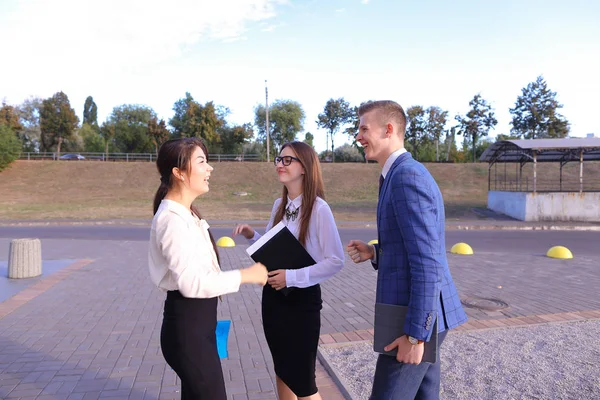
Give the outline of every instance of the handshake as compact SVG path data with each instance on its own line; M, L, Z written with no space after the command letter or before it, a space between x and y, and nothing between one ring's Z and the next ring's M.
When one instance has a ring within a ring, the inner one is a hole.
M240 270L241 276L241 284L258 284L264 286L267 282L268 278L268 272L265 266L261 263L256 263L249 267Z

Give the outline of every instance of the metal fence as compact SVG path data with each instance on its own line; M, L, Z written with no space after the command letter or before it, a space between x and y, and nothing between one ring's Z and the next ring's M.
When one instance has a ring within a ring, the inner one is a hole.
M70 153L61 153L60 158L56 152L22 152L18 160L40 160L93 161L135 162L155 162L157 156L153 153L96 153L92 152ZM210 162L239 161L264 161L264 158L256 154L210 154ZM83 157L83 159L73 158L67 158L73 154L78 155Z
M591 180L589 179L585 180L581 183L577 181L566 181L561 183L555 179L536 179L536 192L577 192L581 191L588 192L596 192L600 191L600 180ZM528 192L533 192L534 187L532 178L528 177L525 177L520 180L500 179L491 180L490 190L495 191Z

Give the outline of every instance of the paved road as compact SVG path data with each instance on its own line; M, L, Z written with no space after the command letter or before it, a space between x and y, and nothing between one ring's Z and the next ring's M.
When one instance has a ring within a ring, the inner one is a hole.
M10 238L28 236L43 237L44 260L92 260L76 268L69 266L48 277L40 285L23 290L18 295L0 304L0 358L0 399L72 400L107 398L127 400L175 400L179 398L179 384L172 370L166 366L159 347L159 337L164 295L151 284L147 272L147 227L115 226L52 226L48 227L0 227L0 260L7 260ZM449 245L459 240L470 242L477 252L473 257L448 255L454 279L462 296L466 298L491 298L505 302L509 307L498 311L467 307L469 318L483 329L498 320L513 321L521 317L526 324L536 316L558 318L578 312L589 312L590 317L597 318L600 302L597 289L600 285L598 254L595 248L600 241L597 232L448 231ZM219 319L231 319L234 323L230 333L229 358L222 362L229 400L275 400L275 380L270 355L262 331L260 312L260 287L244 286L239 292L225 296L219 306ZM332 337L358 337L358 333L372 328L376 273L367 263L354 264L346 257L344 269L323 284L322 334ZM242 246L221 250L223 269L241 268L250 264ZM552 260L538 255L556 240L573 248L577 258L571 260ZM350 237L373 238L375 230L342 228L340 232L345 242ZM326 392L327 385L319 384L326 400L341 399ZM230 229L216 227L215 236L229 234ZM526 384L535 386L528 374L519 374ZM485 342L493 346L501 346L503 342Z
M557 245L563 245L570 249L574 255L589 256L600 256L600 232L578 231L520 231L488 230L476 231L448 230L446 234L447 248L458 242L465 242L472 246L476 252L508 252L518 254L545 254L550 247ZM147 241L150 228L143 226L57 226L38 227L0 227L0 238L9 238L34 237L42 239L108 240L131 241ZM359 239L368 241L377 237L376 230L372 228L340 228L339 231L344 245L351 239ZM216 238L223 236L231 236L231 228L215 227L212 231ZM236 238L237 243L242 244L246 242L243 238Z

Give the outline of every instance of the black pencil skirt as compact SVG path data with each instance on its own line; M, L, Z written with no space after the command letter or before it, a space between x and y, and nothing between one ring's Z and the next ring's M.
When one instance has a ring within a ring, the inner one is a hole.
M181 400L227 400L224 381L216 343L217 298L204 299L186 298L178 291L169 291L165 302L164 315L160 338L162 351L165 359L169 366L174 370L181 380Z
M306 397L317 393L315 369L318 342L320 333L320 311L322 307L321 290L319 285L315 285L308 288L295 288L286 296L266 284L263 289L262 306L262 313L264 333L272 356L276 375L299 397Z

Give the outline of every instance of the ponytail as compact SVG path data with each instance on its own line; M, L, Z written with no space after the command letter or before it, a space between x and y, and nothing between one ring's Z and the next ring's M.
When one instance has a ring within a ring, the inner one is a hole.
M155 215L156 214L161 203L167 194L169 188L168 181L167 179L165 183L165 179L161 178L161 183L155 194L153 205L153 215Z

